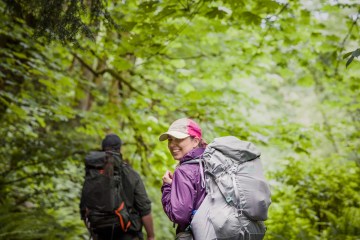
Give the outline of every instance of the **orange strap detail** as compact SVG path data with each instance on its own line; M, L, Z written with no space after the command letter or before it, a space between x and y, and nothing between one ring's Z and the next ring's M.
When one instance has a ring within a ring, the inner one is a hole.
M131 224L130 220L127 224L126 228L126 232L127 231Z
M115 210L115 213L119 218L121 228L124 230L124 224L123 219L120 213L120 212L123 208L124 206L124 202L122 202L119 207L119 208Z
M119 208L115 210L115 213L119 218L120 225L123 231L126 232L127 232L127 231L129 228L131 224L131 222L129 221L126 226L125 226L123 218L121 214L120 215L120 211L124 208L124 202L122 202L119 207Z

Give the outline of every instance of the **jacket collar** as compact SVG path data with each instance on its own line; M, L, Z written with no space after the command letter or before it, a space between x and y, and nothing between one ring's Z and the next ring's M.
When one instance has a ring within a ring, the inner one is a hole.
M200 158L205 150L205 148L196 148L192 150L191 151L184 155L182 159L180 159L180 164L187 161L198 158Z

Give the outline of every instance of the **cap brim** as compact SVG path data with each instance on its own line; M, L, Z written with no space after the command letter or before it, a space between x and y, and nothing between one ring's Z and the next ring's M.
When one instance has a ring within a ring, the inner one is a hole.
M183 132L173 131L170 131L166 132L160 135L159 139L160 141L164 141L167 140L169 135L175 138L179 139L183 139L190 136L189 134L181 133Z

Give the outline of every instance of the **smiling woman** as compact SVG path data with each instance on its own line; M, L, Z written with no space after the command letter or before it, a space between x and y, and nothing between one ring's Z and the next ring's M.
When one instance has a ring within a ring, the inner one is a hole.
M176 239L193 239L189 227L192 217L201 204L205 197L205 190L202 166L199 160L201 158L206 146L206 142L202 138L202 131L198 124L192 120L187 118L183 118L177 120L171 124L167 132L163 133L159 138L160 141L168 140L168 147L174 159L180 162L178 166L175 170L173 175L168 169L162 178L163 182L162 191L162 203L164 211L172 222L178 224L176 232Z
M168 147L171 153L175 160L179 160L187 153L194 149L198 146L200 141L198 138L192 137L187 137L183 139L178 139L174 137L170 136L168 138Z

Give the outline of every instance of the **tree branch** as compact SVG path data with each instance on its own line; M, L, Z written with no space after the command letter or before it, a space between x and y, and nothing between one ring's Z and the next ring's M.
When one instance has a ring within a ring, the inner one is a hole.
M110 69L105 69L97 73L100 74L108 73L112 76L117 79L121 82L125 84L127 86L133 91L138 93L139 95L143 95L143 93L138 90L131 85L131 84L126 81L116 72L114 71L116 70Z
M186 60L189 59L196 59L204 57L207 57L203 54L200 54L195 56L179 57L174 57L164 54L159 54L159 55L171 60L175 60L182 59Z
M45 176L52 177L55 175L53 174L46 173L40 172L32 174L19 178L15 179L15 180L0 182L0 186L3 185L9 185L19 182L23 181L27 179L32 178L39 176Z
M348 39L350 36L353 30L354 26L356 26L358 21L360 17L360 10L359 10L356 17L353 21L353 22L348 31L348 32L344 38L340 45L340 49L338 50L339 54L338 55L335 69L334 74L336 77L338 74L338 70L340 62L342 59L342 57L340 56L345 47L345 44Z
M127 87L128 85L129 89L133 91L139 93L137 94L142 95L144 94L134 87L117 73L115 70L108 68L104 69L100 71L96 71L90 66L82 59L75 53L72 53L75 58L78 59L81 64L86 68L94 75L97 77L106 73L109 73L110 75L126 85Z
M167 41L169 43L166 45L164 45L160 47L158 51L152 55L146 58L147 59L140 64L136 65L137 66L142 65L150 61L151 58L158 55L163 51L170 46L172 42L174 42L176 38L180 35L181 32L185 30L196 15L201 9L204 3L204 1L200 0L192 5L194 6L193 9L195 9L191 12L190 5L188 3L186 7L190 9L185 9L189 11L190 11L190 14L185 18L187 18L187 22L183 23L172 37L169 37Z

